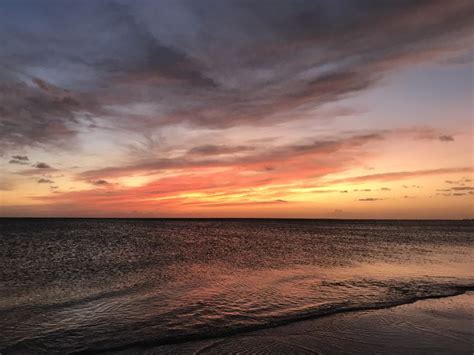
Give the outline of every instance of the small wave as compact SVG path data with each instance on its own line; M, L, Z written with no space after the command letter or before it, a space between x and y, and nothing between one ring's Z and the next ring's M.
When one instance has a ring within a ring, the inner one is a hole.
M176 344L192 341L225 337L258 330L276 327L300 321L319 318L341 313L345 313L365 311L395 307L416 302L421 300L451 297L463 294L470 291L474 291L474 284L470 285L463 285L451 286L447 289L437 291L430 294L406 296L406 298L387 301L388 300L358 305L333 304L321 307L296 315L274 319L264 324L253 325L237 327L229 327L225 329L208 331L198 333L174 336L169 336L157 339L145 340L140 340L117 346L102 347L98 349L91 348L77 351L75 352L79 354L104 353L112 351L119 351L134 347L147 348L161 345Z
M206 290L206 297L195 288L188 289L182 288L180 292L175 288L159 295L156 289L138 288L115 293L102 294L103 298L96 296L78 301L57 305L30 312L38 319L29 318L27 322L20 326L16 323L4 331L23 335L15 340L11 338L1 351L7 353L26 352L44 353L57 352L96 353L121 350L133 347L147 347L228 336L261 329L274 327L303 320L322 317L334 314L392 307L431 298L455 296L474 289L474 283L455 281L436 282L432 279L389 280L353 279L318 282L308 276L303 284L299 283L303 278L297 275L295 284L286 274L281 280L273 280L245 297L241 292L246 289L244 284L239 291L233 282L213 291L209 287L203 286ZM295 294L288 291L288 285L302 289L306 298L295 299ZM277 291L280 286L289 294L287 299L282 299L282 294ZM172 306L166 304L178 294L180 301ZM51 319L46 317L52 310L59 312ZM41 333L37 333L35 326L41 326ZM237 283L243 283L240 277ZM165 299L166 294L172 298Z

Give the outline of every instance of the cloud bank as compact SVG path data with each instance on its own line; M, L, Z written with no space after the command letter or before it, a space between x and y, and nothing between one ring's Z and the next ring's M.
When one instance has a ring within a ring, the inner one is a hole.
M473 2L460 0L402 1L271 1L219 0L138 1L19 1L7 0L0 4L0 41L4 44L0 60L0 139L4 150L24 146L68 146L83 129L96 127L95 119L103 119L122 129L142 131L180 124L218 129L240 125L263 125L291 119L295 112L318 108L370 87L391 69L418 61L437 58L461 51L472 25L474 6ZM452 137L441 134L440 141L451 141Z

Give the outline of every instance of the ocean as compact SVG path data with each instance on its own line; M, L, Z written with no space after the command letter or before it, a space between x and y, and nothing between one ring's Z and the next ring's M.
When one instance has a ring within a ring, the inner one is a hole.
M383 221L235 219L0 219L0 353L95 352L124 349L135 345L152 346L241 333L335 313L393 306L420 299L455 295L474 288L474 221Z

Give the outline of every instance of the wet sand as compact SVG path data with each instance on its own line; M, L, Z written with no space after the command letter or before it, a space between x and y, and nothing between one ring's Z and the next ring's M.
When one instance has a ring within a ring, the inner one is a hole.
M429 299L390 308L337 314L316 319L297 322L282 326L221 338L145 348L136 347L114 353L125 354L227 354L231 353L290 354L320 353L329 354L442 354L472 354L474 350L474 291L457 296L434 299Z

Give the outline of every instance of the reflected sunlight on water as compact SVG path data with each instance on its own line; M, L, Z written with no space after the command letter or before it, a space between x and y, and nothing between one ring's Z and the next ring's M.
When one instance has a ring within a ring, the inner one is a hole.
M265 327L333 312L398 304L419 298L457 293L474 284L472 276L474 244L472 222L408 222L259 220L2 220L4 236L1 242L1 256L0 347L12 352L28 349L32 351L104 349L142 342L166 342L232 333L257 327Z

